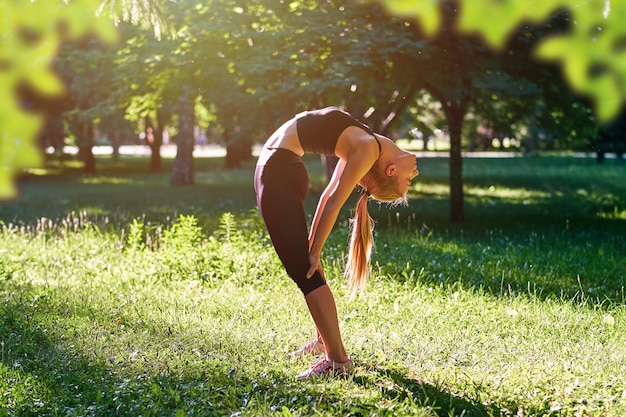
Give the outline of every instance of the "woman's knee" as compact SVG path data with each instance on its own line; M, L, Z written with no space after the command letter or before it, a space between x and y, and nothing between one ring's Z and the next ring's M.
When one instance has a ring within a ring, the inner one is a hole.
M311 277L307 279L305 275L300 279L296 279L292 278L303 294L304 297L316 289L322 286L326 285L326 281L317 270Z

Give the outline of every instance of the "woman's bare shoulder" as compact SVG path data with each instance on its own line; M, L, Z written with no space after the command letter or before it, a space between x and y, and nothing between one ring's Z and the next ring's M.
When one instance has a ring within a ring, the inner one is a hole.
M361 128L356 126L349 126L343 131L338 140L336 150L337 156L343 159L352 154L358 154L362 155L365 153L371 153L377 156L378 152L378 145L374 136Z

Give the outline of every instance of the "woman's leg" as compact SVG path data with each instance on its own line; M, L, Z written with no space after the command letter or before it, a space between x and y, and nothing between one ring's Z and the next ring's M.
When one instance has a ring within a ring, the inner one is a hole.
M306 169L299 156L283 149L278 149L267 161L266 166L258 166L255 175L255 187L257 194L257 202L274 247L288 274L298 286L305 296L317 288L325 285L325 280L317 270L310 279L306 277L309 267L308 244L308 229L307 220L304 208L304 201L308 192L309 180Z
M318 270L310 279L305 278L309 268L308 245L308 229L304 206L304 200L308 191L308 177L306 170L299 157L289 151L279 150L267 161L266 166L258 166L255 175L255 188L257 192L257 201L275 249L288 274L297 284L304 296L318 332L323 339L328 357L337 362L345 362L347 357L341 338L335 302L331 291Z
M327 357L332 360L338 362L344 362L348 360L348 355L347 355L342 341L335 301L332 293L328 285L324 285L307 294L305 297L310 313L323 340Z

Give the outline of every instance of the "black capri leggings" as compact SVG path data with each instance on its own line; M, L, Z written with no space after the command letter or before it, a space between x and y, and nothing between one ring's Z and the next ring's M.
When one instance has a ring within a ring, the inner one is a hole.
M308 229L304 207L304 200L309 190L309 178L305 167L300 157L291 151L279 148L275 149L264 165L257 165L255 173L254 183L257 200L257 204L263 218L275 249L288 274L297 285L305 296L312 291L326 284L324 279L318 271L309 279L305 278L310 266L308 254Z

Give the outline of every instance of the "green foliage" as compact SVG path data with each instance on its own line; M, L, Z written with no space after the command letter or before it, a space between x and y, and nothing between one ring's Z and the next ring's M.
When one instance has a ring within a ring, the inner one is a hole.
M625 90L623 86L626 75L626 53L623 46L623 33L626 14L626 1L595 0L579 4L572 2L568 5L574 21L570 32L546 40L538 46L537 56L546 60L553 60L561 63L567 79L575 91L593 98L598 118L604 122L616 117L623 107Z
M241 246L260 247L268 245L260 236L258 243L253 240L259 234L255 231L241 229L252 227L255 223L236 220L235 215L227 211L219 217L219 223L212 236L207 236L194 215L180 215L170 227L162 230L162 226L149 228L136 219L132 220L124 248L127 252L141 258L154 258L159 260L159 266L147 270L155 280L183 280L201 282L208 287L222 285L225 280L238 285L247 285L262 277L269 269L276 268L277 260L269 256L251 256L248 251L241 251Z
M623 46L623 31L626 12L626 3L622 0L595 0L582 2L575 0L513 1L486 1L458 0L460 13L457 28L461 33L478 34L494 49L502 50L513 32L523 24L542 22L559 13L568 13L572 23L567 31L541 40L535 50L537 57L543 60L555 61L561 64L566 78L575 92L593 98L596 116L604 122L617 116L625 100L626 56ZM437 14L441 11L435 4L444 2L389 0L380 0L392 12L405 16L416 17L431 37L437 33L436 23L442 20Z
M235 219L233 213L227 212L222 214L219 227L215 234L218 237L228 242L235 240L239 240L243 237L240 232L236 228Z
M2 150L0 158L0 201L12 198L17 194L12 178L22 169L41 165L42 157L35 145L35 138L42 125L42 120L40 116L25 111L15 91L20 84L25 84L44 96L57 95L63 91L63 86L49 65L55 56L59 44L66 39L74 39L89 33L94 33L106 40L113 40L117 35L110 21L96 18L96 11L100 4L99 0L77 1L39 0L37 1L4 1L0 5L0 146Z
M137 219L133 219L133 220L129 227L129 231L127 240L126 245L131 250L141 250L145 249L145 245L144 226L143 222L142 222Z
M160 8L160 2L156 0L101 0L100 6L98 10L109 16L117 25L123 22L129 22L134 25L143 29L153 29L155 37L160 38L164 29L169 29Z
M182 251L193 250L200 243L202 236L202 230L198 225L198 220L192 215L180 215L177 222L170 229L163 232L162 245L165 250L170 250L175 251L182 250Z

